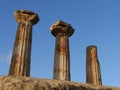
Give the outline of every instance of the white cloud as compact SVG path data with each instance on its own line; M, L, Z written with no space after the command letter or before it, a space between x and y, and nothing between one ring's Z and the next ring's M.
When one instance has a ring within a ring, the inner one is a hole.
M0 56L0 60L1 60L7 63L8 64L10 64L11 61L12 51L9 51L9 52L5 54L1 54Z

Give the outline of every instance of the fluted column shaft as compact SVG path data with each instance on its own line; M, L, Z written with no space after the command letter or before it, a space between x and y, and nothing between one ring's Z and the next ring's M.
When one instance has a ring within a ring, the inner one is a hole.
M69 48L69 43L68 36L67 36L63 34L59 33L56 37L56 43L55 47L56 45L55 50L55 56L54 60L55 58L54 63L54 76L53 77L54 79L67 80L69 81L70 79L70 63Z
M18 23L18 27L16 35L16 37L15 41L12 55L10 68L9 71L9 75L22 76L30 76L30 68L31 56L31 52L32 36L32 26L38 22L39 21L39 17L37 16L38 15L30 11L24 10L18 10L16 11L15 11L14 15L16 20Z
M74 30L71 26L71 25L64 22L60 20L60 21L57 22L53 25L52 25L50 29L52 34L56 37L55 51L54 62L54 68L53 79L61 80L65 80L70 81L71 77L70 79L70 62L69 47L69 39L68 39L74 32Z
M30 63L31 51L32 35L32 25L29 21L28 23L19 23L18 28L16 35L16 36L13 52L12 57L12 61L10 69L9 75L17 75L26 76L30 76Z
M86 52L86 60L87 58L86 63L86 83L97 85L102 85L101 75L100 66L97 53L97 47L95 46L88 46Z

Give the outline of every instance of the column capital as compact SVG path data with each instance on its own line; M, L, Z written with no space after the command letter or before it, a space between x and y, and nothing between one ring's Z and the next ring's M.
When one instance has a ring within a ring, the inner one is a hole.
M39 18L37 14L31 11L25 10L17 10L14 12L14 16L17 22L19 23L23 22L21 23L26 23L31 22L33 26L35 24L39 21Z
M56 35L60 33L70 36L74 33L74 30L69 23L68 25L67 23L60 20L58 21L50 27L51 33L54 34L52 35L56 37Z

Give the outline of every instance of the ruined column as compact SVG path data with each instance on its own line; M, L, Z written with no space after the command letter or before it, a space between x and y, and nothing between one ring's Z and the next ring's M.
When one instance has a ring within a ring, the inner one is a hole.
M14 12L14 16L16 20L18 23L18 27L16 35L16 37L15 41L12 55L10 68L9 71L9 75L13 75L26 76L30 76L30 68L31 56L31 52L32 36L32 26L36 24L39 20L39 18L37 14L27 10L18 10Z
M86 83L91 84L98 85L102 85L102 81L101 76L100 66L97 53L97 47L95 46L88 46L86 50Z
M54 34L52 35L56 37L55 51L54 62L54 70L53 79L60 80L65 80L70 81L70 61L69 46L69 42L68 38L73 34L74 30L71 26L71 25L66 23L62 21L59 21L57 22L53 25L50 27L51 33Z

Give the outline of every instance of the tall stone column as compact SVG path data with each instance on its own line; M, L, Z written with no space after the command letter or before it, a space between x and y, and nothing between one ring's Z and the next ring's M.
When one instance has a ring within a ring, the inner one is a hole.
M27 10L18 10L14 12L14 16L16 20L18 23L18 29L16 35L16 37L13 50L12 56L11 63L9 71L9 75L13 75L26 76L30 76L30 72L31 52L32 36L32 26L36 24L39 20L39 18L37 14Z
M70 81L70 61L69 46L69 42L68 38L73 34L74 30L71 26L71 25L66 23L62 21L60 21L56 22L53 26L52 25L50 29L52 34L56 37L55 51L54 62L54 70L53 79L60 80L66 80Z
M86 83L97 85L102 85L101 73L100 69L100 65L98 59L97 51L97 47L95 46L88 46L86 50Z

